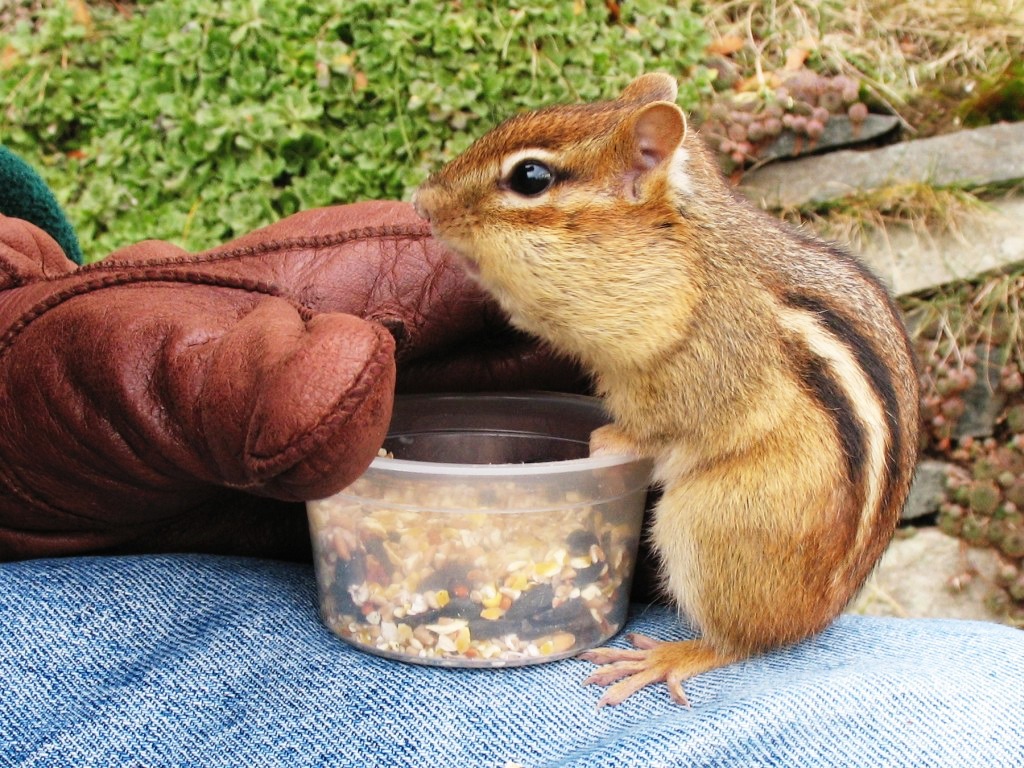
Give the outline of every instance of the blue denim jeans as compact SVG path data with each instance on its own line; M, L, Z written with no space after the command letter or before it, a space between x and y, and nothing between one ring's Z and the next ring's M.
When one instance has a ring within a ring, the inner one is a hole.
M319 621L312 567L251 559L186 555L38 560L0 565L0 766L205 766L458 766L580 766L1024 766L1024 632L986 623L845 617L813 640L697 677L686 685L693 709L675 706L662 686L649 687L617 707L594 708L602 689L579 685L592 666L577 659L498 670L462 670L415 666L366 655L335 638ZM628 628L666 640L688 634L670 608L635 606Z

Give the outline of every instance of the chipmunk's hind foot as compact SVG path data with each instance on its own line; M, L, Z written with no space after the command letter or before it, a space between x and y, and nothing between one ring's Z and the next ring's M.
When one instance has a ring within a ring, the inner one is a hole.
M683 688L684 681L704 672L726 665L736 660L735 656L722 653L703 640L663 642L638 634L630 634L628 638L635 648L629 649L604 647L584 652L579 657L601 666L583 682L589 684L609 686L598 703L598 707L619 704L644 687L654 683L665 682L672 698L676 703L689 707L690 705Z

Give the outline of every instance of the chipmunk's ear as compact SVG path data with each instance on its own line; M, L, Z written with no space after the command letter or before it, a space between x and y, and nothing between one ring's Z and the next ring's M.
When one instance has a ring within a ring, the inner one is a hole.
M686 132L686 120L681 109L673 103L658 101L643 106L631 115L626 128L631 133L632 157L633 170L641 174L654 169L673 156L683 140Z
M657 72L642 75L633 80L624 90L619 100L625 102L639 102L643 103L657 101L675 102L678 92L677 84L674 78L664 72Z

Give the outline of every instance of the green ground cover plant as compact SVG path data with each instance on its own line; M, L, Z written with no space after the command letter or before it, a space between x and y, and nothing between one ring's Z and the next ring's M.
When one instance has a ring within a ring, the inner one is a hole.
M130 7L80 1L44 3L38 14L15 22L6 48L0 43L0 141L41 169L76 225L88 260L94 260L120 246L147 238L168 239L190 249L206 248L301 209L362 199L403 198L432 170L497 121L515 111L558 101L592 100L612 95L643 70L664 69L685 78L681 103L697 104L712 75L699 66L708 34L688 4L634 0L618 15L601 3L402 0L144 0Z

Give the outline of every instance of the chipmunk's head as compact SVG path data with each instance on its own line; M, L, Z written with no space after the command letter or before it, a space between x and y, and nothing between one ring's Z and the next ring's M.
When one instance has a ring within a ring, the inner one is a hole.
M687 299L678 288L687 282L691 267L680 256L680 196L693 195L694 181L685 115L676 104L677 82L666 74L648 74L633 81L617 100L592 104L556 106L511 117L427 180L413 199L419 213L431 222L435 235L466 261L469 271L499 299L515 323L586 359L591 351L622 343L643 353L634 306L646 305L654 323Z

